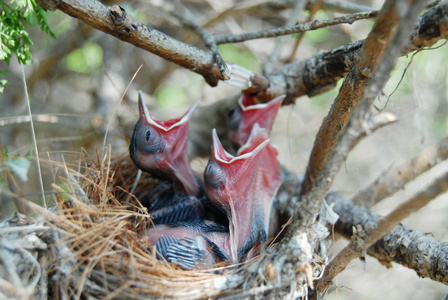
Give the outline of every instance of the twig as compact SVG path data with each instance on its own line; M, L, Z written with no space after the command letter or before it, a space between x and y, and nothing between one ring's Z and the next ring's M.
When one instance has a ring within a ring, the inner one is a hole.
M278 2L268 1L249 5L232 7L221 12L216 16L203 24L203 27L207 28L218 22L220 22L229 17L237 18L243 16L260 16L268 14L274 14L283 11L283 10L293 8L297 2L296 0L291 0ZM342 2L341 1L325 0L323 2L322 9L342 13L354 13L373 10L371 7L354 3ZM308 1L307 10L313 5L315 1Z
M263 38L269 38L303 32L346 23L351 24L356 21L364 19L374 18L378 15L378 11L373 11L369 12L362 12L320 21L318 20L313 21L300 24L293 26L282 27L266 30L256 32L246 33L238 35L227 35L217 36L216 39L217 44L230 43L234 43Z
M415 157L399 166L393 169L383 172L376 180L363 190L358 193L350 200L355 204L367 207L370 207L393 194L404 187L404 186L442 161L448 159L448 137L434 145L425 149Z
M429 186L424 190L402 204L386 216L371 226L363 228L363 236L352 241L334 258L326 268L326 272L323 278L317 284L317 290L323 292L332 282L335 276L343 271L352 260L364 255L368 247L369 247L397 225L401 221L407 217L412 213L423 207L433 199L448 190L448 172L437 179Z
M321 8L323 0L316 0L316 1L312 6L310 10L309 15L306 21L306 22L310 22L314 17L317 11ZM292 52L288 60L289 64L290 63L293 61L301 41L304 38L305 32L301 34L300 33L296 40L295 44L294 44Z
M298 18L300 13L303 9L305 6L307 1L303 0L296 0L290 16L288 20L285 25L286 27L290 27L297 23ZM271 64L275 65L278 61L278 57L280 52L280 50L284 43L286 37L282 36L277 41L275 47L264 67L265 69L265 73L269 74L270 73L266 68Z
M107 124L106 131L104 135L103 144L103 148L104 150L106 146L109 129L112 127L112 123L114 120L114 116L116 115L117 111L125 96L128 90L132 83L135 79L141 69L143 65L140 65L138 69L135 72L127 86L125 90L122 94L119 100L116 104L114 108L113 112L109 117L108 123Z
M215 36L209 33L205 28L198 25L192 20L186 16L177 12L173 12L173 16L174 15L183 23L198 33L201 37L205 44L211 51L215 61L222 76L226 80L230 80L230 72L220 53L215 40Z

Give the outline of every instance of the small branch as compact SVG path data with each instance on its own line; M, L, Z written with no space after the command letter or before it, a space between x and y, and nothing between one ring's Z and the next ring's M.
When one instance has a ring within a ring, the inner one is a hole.
M274 67L278 64L278 62L280 51L285 42L286 37L282 36L276 40L275 47L271 54L268 58L264 65L264 73L269 74ZM286 27L294 26L298 21L301 12L305 6L307 1L301 0L296 0L293 8L288 20L285 24Z
M222 58L216 43L214 35L211 34L204 28L198 25L191 19L177 12L172 13L183 23L190 28L198 33L201 37L205 44L211 51L215 61L218 66L220 73L225 80L230 80L230 72L226 64Z
M282 27L266 30L256 32L246 33L238 35L227 35L217 36L216 39L217 44L242 42L255 39L276 37L295 33L299 33L303 32L346 23L351 24L354 22L359 20L373 18L377 16L378 12L376 11L369 12L356 13L340 17L320 21L316 20L296 25L297 26L290 26Z
M419 276L428 278L448 285L448 274L446 271L448 267L448 242L440 242L431 235L413 230L400 225L396 225L394 229L389 232L376 242L367 250L367 254L378 259L384 265L389 268L392 262L397 263L416 271ZM327 203L339 217L334 229L337 233L342 234L345 238L350 239L353 234L353 227L370 228L375 228L381 217L365 207L359 206L354 204L350 201L346 200L344 196L336 192L331 192L326 195L325 199ZM299 178L290 172L283 170L282 177L282 184L278 193L279 202L276 206L283 218L287 220L292 214L291 206L297 202L297 198L289 196L296 194L300 187L300 182Z
M309 15L306 21L306 22L310 22L314 17L318 10L321 8L323 0L317 0L312 6L310 10ZM288 60L289 63L291 63L294 59L300 43L304 37L305 33L301 33L297 38L291 54Z
M376 258L384 265L389 268L392 267L392 261L414 270L422 277L428 277L431 279L448 285L448 274L446 271L448 267L448 243L439 241L430 235L407 228L402 225L397 225L394 229L389 232L371 246L367 251L368 254ZM343 196L337 193L329 193L326 197L327 204L334 204L333 209L340 216L335 226L335 231L343 235L349 240L353 232L353 227L359 225L363 228L374 228L381 218L380 216L372 212L367 208L355 205L349 201L345 200Z
M363 228L365 234L364 236L349 243L330 263L326 268L325 276L317 283L317 290L323 292L332 282L335 276L342 272L352 260L364 255L364 254L369 247L397 225L401 221L407 217L412 213L423 207L436 197L448 190L448 172L446 172L423 191L419 193L407 201L403 203L386 216L378 221Z
M270 1L263 2L252 5L240 6L232 7L219 13L219 14L202 25L207 28L230 17L237 18L243 16L262 16L268 14L273 15L287 9L293 8L297 2L296 0L291 0L287 1L276 2ZM322 7L323 10L332 11L340 13L355 13L359 12L372 11L372 7L352 3L329 0L324 0ZM308 1L307 9L309 9L313 6L315 1Z
M367 207L370 207L393 194L404 187L404 186L442 161L448 159L448 137L436 144L426 149L425 149L415 157L394 169L383 172L374 182L354 196L351 201L355 204Z

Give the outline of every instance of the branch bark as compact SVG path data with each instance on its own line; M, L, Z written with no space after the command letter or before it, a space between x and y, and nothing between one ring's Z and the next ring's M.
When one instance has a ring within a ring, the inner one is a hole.
M392 262L397 263L416 271L419 276L428 278L448 285L448 274L446 271L448 267L448 242L442 242L437 240L434 236L411 229L399 224L368 248L367 254L378 259L378 261L388 268L392 268ZM359 225L363 228L373 228L382 217L364 207L358 206L346 200L339 193L329 193L325 199L329 204L334 203L334 211L340 216L335 226L335 231L343 235L345 238L350 239L353 233L353 227Z

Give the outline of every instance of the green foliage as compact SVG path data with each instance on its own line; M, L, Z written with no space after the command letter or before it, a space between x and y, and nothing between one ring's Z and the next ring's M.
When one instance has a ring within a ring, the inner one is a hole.
M1 154L2 156L0 167L0 175L6 170L18 177L21 181L26 182L28 179L28 173L30 166L31 162L31 153L29 152L23 156L19 154L10 157L7 148L4 148ZM0 181L4 181L4 178L0 177Z
M103 62L103 51L101 47L96 43L92 41L87 41L82 48L75 49L68 55L64 62L66 67L70 70L75 72L82 73L89 73L98 71L102 71L104 67Z
M0 60L5 60L9 65L12 53L15 53L19 62L23 64L32 64L32 55L30 51L30 47L33 43L29 37L29 35L23 23L25 22L34 27L36 20L41 30L45 32L54 38L56 37L48 25L44 10L39 6L37 4L35 0L10 0L8 1L0 0L1 9L0 22ZM4 86L8 82L4 79L0 79L0 93L3 92ZM7 73L5 71L0 71L0 78Z

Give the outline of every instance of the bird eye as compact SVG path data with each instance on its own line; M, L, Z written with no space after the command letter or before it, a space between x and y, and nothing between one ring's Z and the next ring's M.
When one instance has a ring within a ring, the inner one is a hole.
M137 141L137 148L139 148L146 152L153 153L159 151L162 146L162 139L158 132L153 128L149 126L146 126L140 130L139 137Z
M234 129L238 128L242 118L242 113L240 107L237 105L233 105L227 112L227 124L228 128L230 128Z
M220 186L225 184L226 179L224 169L215 161L209 161L209 162L204 172L204 180L206 185L213 188Z

